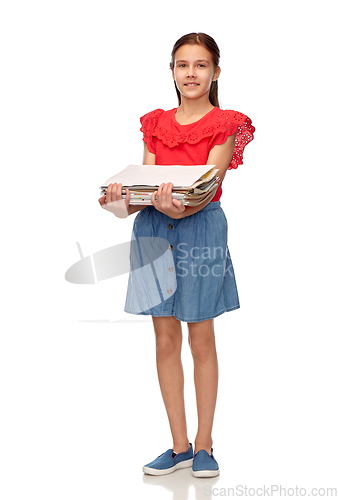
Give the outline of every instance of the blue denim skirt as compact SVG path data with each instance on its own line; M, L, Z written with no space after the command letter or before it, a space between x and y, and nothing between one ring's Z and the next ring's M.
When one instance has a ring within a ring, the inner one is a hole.
M151 315L155 317L172 316L181 321L188 322L197 322L211 319L240 307L235 275L227 243L228 229L227 220L219 201L211 202L195 214L179 219L174 219L156 210L154 206L148 206L140 211L134 221L130 251L130 271L124 312L132 314Z

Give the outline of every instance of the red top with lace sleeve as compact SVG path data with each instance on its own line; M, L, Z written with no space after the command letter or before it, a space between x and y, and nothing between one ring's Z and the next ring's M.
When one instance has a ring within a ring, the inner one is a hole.
M179 124L175 117L177 108L167 111L157 109L143 116L140 120L142 125L143 139L147 144L149 151L157 156L155 160L157 165L203 165L207 163L209 153L214 146L226 142L228 136L237 132L236 136L234 153L228 169L234 169L243 163L243 152L246 145L252 140L255 129L250 119L245 115L239 112L228 110L222 110L215 106L209 113L196 122L186 125ZM218 201L222 193L222 188L220 184L212 201Z

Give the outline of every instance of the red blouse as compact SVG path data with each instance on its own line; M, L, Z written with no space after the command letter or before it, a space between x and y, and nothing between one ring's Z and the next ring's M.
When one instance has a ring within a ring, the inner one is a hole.
M234 169L243 163L243 152L245 147L254 137L255 128L247 116L239 112L228 110L222 110L216 106L208 113L196 122L186 125L179 124L175 117L177 108L167 111L157 109L143 116L140 120L142 125L143 139L147 144L149 151L156 155L156 165L203 165L207 163L209 153L214 146L225 143L228 136L236 132L235 147L232 159L228 169ZM222 188L220 184L212 201L218 201L222 193Z

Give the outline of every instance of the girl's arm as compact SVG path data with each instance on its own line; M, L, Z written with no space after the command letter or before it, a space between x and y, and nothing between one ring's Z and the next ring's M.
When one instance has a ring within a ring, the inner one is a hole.
M143 161L143 165L155 165L155 154L151 153L148 149L147 145L144 141L144 150ZM131 214L139 211L146 207L146 205L129 205L128 210L128 215L132 215Z
M207 165L216 165L215 168L219 169L218 176L221 179L217 182L219 186L222 181L230 164L233 155L235 144L236 133L227 138L226 142L220 145L215 145L208 155ZM185 206L185 211L172 218L181 218L189 216L199 211L207 205L211 201L209 200L204 202L196 207Z

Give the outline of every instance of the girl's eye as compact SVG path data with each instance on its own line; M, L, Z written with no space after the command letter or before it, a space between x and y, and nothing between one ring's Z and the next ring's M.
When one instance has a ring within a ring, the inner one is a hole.
M177 66L181 68L182 67L186 67L187 65L185 63L181 63ZM197 65L197 67L201 67L204 68L205 66L205 65L201 63Z

